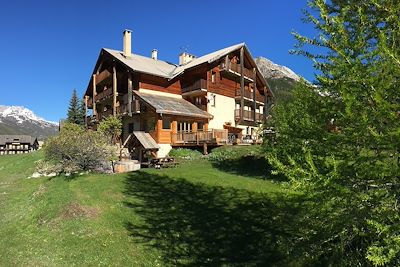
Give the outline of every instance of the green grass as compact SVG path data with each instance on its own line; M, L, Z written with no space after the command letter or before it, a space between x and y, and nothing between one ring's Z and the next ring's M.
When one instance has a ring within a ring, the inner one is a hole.
M278 265L296 262L295 244L291 241L297 230L296 218L300 204L299 195L287 189L281 182L269 179L267 175L254 175L251 168L238 169L239 161L233 169L226 170L226 166L204 159L183 162L176 168L156 170L148 169L133 173L114 175L87 174L70 179L65 177L26 179L34 172L34 162L43 156L40 152L0 157L0 266L84 266L88 265L117 266L219 266L223 265L232 266Z

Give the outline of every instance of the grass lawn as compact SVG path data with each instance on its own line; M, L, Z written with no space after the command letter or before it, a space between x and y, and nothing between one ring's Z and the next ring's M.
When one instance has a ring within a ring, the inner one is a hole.
M182 162L177 168L157 170L149 169L127 174L111 175L88 174L69 179L65 177L26 179L33 173L35 161L43 157L39 151L31 154L0 156L0 266L80 266L84 265L123 266L219 266L296 265L297 260L295 245L292 241L297 234L298 228L294 222L299 213L298 195L284 187L280 180L261 172L263 159L256 159L253 155L241 157L220 163L202 159ZM227 153L237 153L246 148L232 148L238 150ZM256 162L254 167L249 167L250 162Z

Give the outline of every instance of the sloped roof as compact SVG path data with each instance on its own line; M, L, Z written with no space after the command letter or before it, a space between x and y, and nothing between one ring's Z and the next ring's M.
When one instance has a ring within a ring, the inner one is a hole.
M151 74L159 76L166 78L171 78L171 73L175 70L177 66L173 64L160 60L154 60L154 59L135 54L129 57L124 56L124 52L110 49L102 48L107 52L120 61L128 67L135 71Z
M198 58L195 58L189 62L183 65L179 66L174 70L172 74L172 78L180 74L185 70L207 62L207 63L211 63L232 52L237 50L246 45L244 44L246 43L242 43L227 47L219 50L205 55Z
M194 117L211 119L213 116L207 112L200 109L196 106L186 100L179 98L171 97L149 93L146 93L138 91L133 91L135 95L136 95L145 102L149 105L155 109L156 113L163 114L176 115Z
M139 142L140 142L144 149L149 150L157 150L159 149L159 145L156 142L151 136L150 134L142 131L135 131L132 133L136 138Z
M135 54L129 57L124 56L123 52L121 51L105 48L103 49L128 67L135 71L160 76L166 78L171 79L177 76L183 72L187 69L200 65L204 63L211 63L228 54L246 45L245 43L242 43L227 47L219 50L194 59L187 63L179 66L165 61L159 60L155 60L151 58Z
M28 135L0 135L0 145L4 145L8 143L18 142L19 143L28 143L32 145L34 144L37 139Z

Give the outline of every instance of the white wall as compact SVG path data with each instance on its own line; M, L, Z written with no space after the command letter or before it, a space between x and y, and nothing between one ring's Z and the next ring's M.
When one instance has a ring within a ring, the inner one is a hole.
M206 97L211 100L214 94L215 96L215 108L212 104L212 100L207 104L208 112L213 115L213 119L209 123L208 127L215 129L223 129L223 125L229 121L234 127L235 123L235 99L230 97L208 92Z
M162 157L166 157L171 150L172 148L173 147L169 144L158 144L160 148L159 149L157 152L157 156L158 158Z

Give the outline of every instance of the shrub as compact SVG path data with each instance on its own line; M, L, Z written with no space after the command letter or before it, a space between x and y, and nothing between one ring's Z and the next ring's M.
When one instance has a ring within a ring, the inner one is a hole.
M54 165L55 166L61 166L59 172L69 173L79 171L98 171L103 172L108 169L110 160L114 155L113 149L109 144L106 136L99 132L95 132L90 130L86 130L76 124L66 123L63 127L59 135L48 139L44 146L45 161Z
M122 132L122 123L120 118L115 116L109 116L100 122L97 129L98 131L109 138L110 142L110 143L115 144L118 140Z
M257 146L244 146L240 147L234 146L230 146L226 147L222 147L213 149L211 153L209 155L208 159L212 161L223 161L227 160L238 159L247 156L255 156L260 155L259 147Z
M169 154L169 156L178 158L182 159L191 160L198 159L202 157L202 155L199 151L190 149L183 148L179 148L177 149L172 149Z

